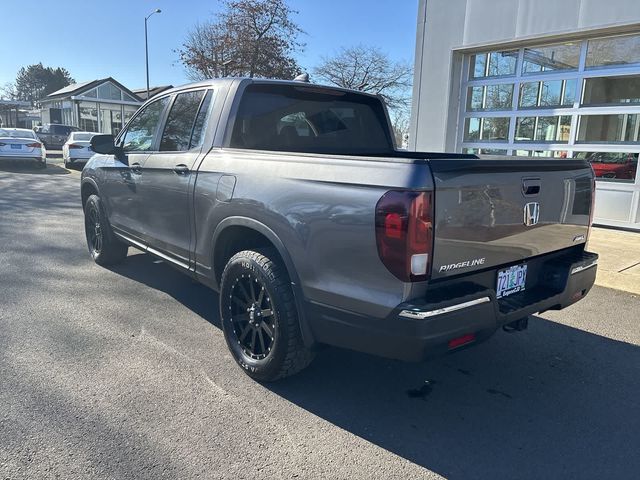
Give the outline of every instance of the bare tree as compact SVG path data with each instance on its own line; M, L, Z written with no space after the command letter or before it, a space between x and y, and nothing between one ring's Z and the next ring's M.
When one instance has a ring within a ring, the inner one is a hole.
M199 24L189 33L182 47L177 51L190 79L197 80L227 76L242 76L272 78L291 78L299 73L299 67L293 55L305 46L297 40L302 31L291 18L297 12L289 7L285 0L225 0L224 9L217 20Z
M323 57L321 63L313 69L314 76L322 82L342 87L380 95L384 98L389 110L398 146L406 146L408 133L411 93L413 70L410 64L403 62L393 62L389 56L376 47L359 45L354 47L342 48L338 53L331 57Z
M343 48L335 55L331 57L323 57L321 63L313 69L314 75L322 81L342 87L380 95L384 98L390 109L405 108L410 104L410 92L413 70L410 64L403 62L393 62L389 56L376 47L359 45L351 48Z

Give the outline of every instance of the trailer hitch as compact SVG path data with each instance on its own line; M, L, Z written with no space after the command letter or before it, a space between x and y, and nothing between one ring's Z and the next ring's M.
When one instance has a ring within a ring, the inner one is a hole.
M527 329L528 325L528 316L523 318L516 320L507 324L502 327L503 330L508 333L513 333L519 331L523 331Z

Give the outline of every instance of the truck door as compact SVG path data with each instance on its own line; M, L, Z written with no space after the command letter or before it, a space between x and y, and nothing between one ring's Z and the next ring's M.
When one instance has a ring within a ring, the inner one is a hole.
M190 265L191 217L191 208L189 196L196 174L194 166L201 155L202 143L213 94L213 90L199 89L179 93L175 95L160 136L158 151L152 152L146 160L142 168L139 190L140 201L144 212L144 243L168 256L185 267Z
M141 207L139 186L141 181L142 166L153 151L157 149L158 137L158 131L166 108L169 102L169 97L164 97L145 106L132 120L118 139L118 143L123 149L124 153L122 158L113 157L104 169L104 182L105 198L110 221L113 226L122 230L128 234L139 239L144 235L144 212Z

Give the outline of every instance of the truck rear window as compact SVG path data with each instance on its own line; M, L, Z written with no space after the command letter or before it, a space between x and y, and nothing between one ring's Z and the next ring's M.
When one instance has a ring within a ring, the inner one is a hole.
M252 84L244 91L234 125L230 146L237 148L333 154L377 154L391 152L393 148L385 113L380 101L375 98L360 94L309 86L262 84Z

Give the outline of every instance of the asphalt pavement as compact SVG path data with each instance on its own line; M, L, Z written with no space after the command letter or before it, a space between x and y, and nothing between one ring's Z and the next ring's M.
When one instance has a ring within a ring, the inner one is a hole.
M583 302L566 310L535 316L526 332L511 334L500 332L482 345L428 363L408 364L325 347L307 371L278 383L261 385L247 378L228 354L218 320L216 294L160 261L132 249L126 262L108 270L91 262L84 241L78 171L69 171L54 163L43 171L0 166L0 479L310 478L365 478L620 479L640 477L640 297L596 286Z

